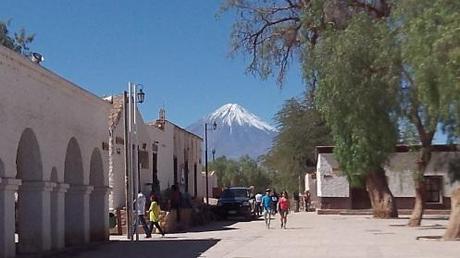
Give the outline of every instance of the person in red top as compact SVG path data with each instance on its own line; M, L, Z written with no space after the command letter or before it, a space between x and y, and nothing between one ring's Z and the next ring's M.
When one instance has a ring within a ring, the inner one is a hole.
M289 203L288 195L286 191L285 190L282 194L282 197L279 199L278 204L278 209L280 216L281 224L281 228L282 228L286 229L287 217L287 215L289 211L290 206Z

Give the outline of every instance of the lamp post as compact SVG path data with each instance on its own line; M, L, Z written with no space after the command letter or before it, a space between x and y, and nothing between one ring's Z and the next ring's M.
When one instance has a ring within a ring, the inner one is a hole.
M124 91L123 97L124 97L123 105L124 123L124 139L125 155L124 159L125 167L126 200L127 216L128 239L132 240L133 232L133 219L132 215L133 207L133 191L136 195L138 191L138 176L139 174L138 157L137 121L136 116L137 103L143 103L145 98L145 94L142 89L142 85L129 82L128 85L128 92ZM137 230L135 228L136 235L136 240L138 240Z
M209 176L208 168L208 164L207 141L207 137L208 125L206 122L204 125L205 147L205 175L206 193L206 204L209 205L209 193L208 174ZM212 127L213 125L212 130L214 130L218 127L217 126L216 122L213 122Z

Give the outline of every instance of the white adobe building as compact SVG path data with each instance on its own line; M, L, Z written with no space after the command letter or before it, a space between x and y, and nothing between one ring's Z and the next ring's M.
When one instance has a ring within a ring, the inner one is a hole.
M108 216L109 206L109 194L111 189L110 207L122 207L125 203L124 148L122 106L122 99L114 97L111 102L98 97L24 57L0 45L0 254L0 258L14 257L18 254L38 254L67 247L82 245L94 241L108 240L109 234ZM201 169L201 138L167 121L164 117L153 123L145 124L141 115L137 112L139 144L140 188L146 195L152 191L154 181L158 182L161 191L176 183L192 196L197 196L199 181L196 175Z
M156 192L164 190L175 184L179 186L182 192L187 192L193 197L197 197L197 183L198 179L197 174L201 170L202 142L202 138L166 120L164 110L161 110L159 119L153 122L145 123L140 112L137 112L138 130L139 158L139 168L138 187L147 197L152 192ZM112 109L110 113L110 138L109 143L110 147L109 156L109 179L112 192L109 198L110 209L117 209L126 206L126 192L124 158L124 133L123 100L123 96L114 96L111 101L112 103Z
M107 115L111 107L109 103L22 56L0 45L0 231L0 257L15 257L16 251L21 254L31 254L108 239L108 196L109 192L107 171L108 163L108 132ZM18 243L16 249L15 232L17 232Z
M316 148L318 153L316 173L306 175L306 187L311 192L316 208L323 209L355 209L370 208L370 204L368 194L364 188L351 188L338 163L334 156L332 146L321 146ZM425 172L425 180L427 188L426 197L426 207L433 209L450 209L450 201L451 193L460 185L459 182L452 182L448 175L449 161L459 160L460 156L459 146L435 145L433 148L432 158ZM413 172L416 168L417 152L412 152L408 146L397 146L396 151L390 158L385 167L386 174L389 187L396 200L397 207L401 209L412 209L414 204L415 192L413 177Z

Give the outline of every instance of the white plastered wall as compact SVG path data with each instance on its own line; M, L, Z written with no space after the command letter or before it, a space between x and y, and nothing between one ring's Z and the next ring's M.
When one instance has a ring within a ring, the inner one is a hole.
M414 152L400 152L392 155L389 162L385 167L387 177L390 189L395 197L413 197L415 194L414 182L413 177L413 173L416 169L416 162L418 153ZM449 160L460 156L460 152L433 152L431 160L425 172L425 176L442 176L443 186L443 196L450 197L452 192L460 184L457 182L451 182L448 173L448 168Z
M22 132L27 128L31 128L36 136L40 149L45 181L49 179L52 168L56 167L59 183L64 181L64 162L68 142L73 136L77 140L81 151L84 169L84 183L89 184L89 170L91 154L94 148L99 148L106 169L108 152L102 149L102 143L108 141L108 134L107 115L110 108L110 104L94 95L42 67L7 49L0 47L0 136L0 158L3 162L5 175L0 176L5 177L16 177L16 152Z
M63 248L63 241L55 245L51 242L50 233L56 237L63 238L64 233L63 214L59 213L58 221L50 221L51 206L51 193L58 184L48 182L53 169L57 172L54 180L62 186L64 182L64 168L67 148L70 140L74 138L78 144L81 154L83 173L82 184L86 185L90 183L89 177L91 158L94 149L98 149L102 159L102 163L104 186L108 186L107 165L108 152L102 148L108 140L108 131L107 116L111 106L107 102L41 66L10 50L0 46L0 158L2 166L0 173L0 178L3 183L13 182L17 174L16 161L18 146L21 136L25 129L31 129L37 142L43 171L42 177L35 179L43 182L28 182L28 184L46 186L41 188L32 189L37 193L31 196L37 199L39 204L35 210L37 217L35 232L38 232L35 243L29 243L25 240L21 245L25 248L32 248L37 251L42 250L48 250L52 245L56 248ZM0 257L14 255L15 246L14 239L10 242L15 222L1 225ZM2 224L14 217L14 209L8 208L8 214L3 214ZM63 212L64 199L59 199L53 203L60 208L59 212ZM83 212L85 223L89 221L92 215ZM85 226L84 238L88 240L90 229ZM5 191L9 186L11 190L14 185L2 185L0 191ZM8 197L11 193L2 192L2 196ZM51 232L51 223L55 224L55 230ZM5 207L0 207L1 210L6 211ZM103 218L100 223L106 223ZM4 203L11 207L11 203ZM96 211L89 209L89 213ZM92 186L86 189L93 189ZM99 213L98 216L105 216Z
M321 153L318 155L317 172L317 191L318 197L349 197L349 184L345 176L341 175L341 171L339 170L339 166L332 153Z
M385 169L389 187L395 197L414 197L415 194L413 176L413 172L416 168L417 152L399 152L393 154L385 166ZM322 153L318 154L317 173L318 197L349 197L349 185L345 176L341 176L338 164L332 153ZM451 182L447 172L448 168L449 160L460 157L460 152L433 152L431 161L428 166L424 176L442 176L443 180L443 196L450 197L453 190L457 188L460 184L459 182Z

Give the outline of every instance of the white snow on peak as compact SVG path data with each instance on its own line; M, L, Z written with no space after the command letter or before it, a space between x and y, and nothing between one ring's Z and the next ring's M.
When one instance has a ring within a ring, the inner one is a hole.
M229 103L222 106L215 111L208 117L208 121L214 121L218 120L227 125L231 127L235 123L241 126L246 125L252 126L262 130L276 132L277 130L252 113L251 113L241 106L237 104L233 104Z

